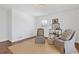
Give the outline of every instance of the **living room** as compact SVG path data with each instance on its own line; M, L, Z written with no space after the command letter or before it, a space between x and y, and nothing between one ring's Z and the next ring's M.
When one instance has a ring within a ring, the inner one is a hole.
M60 27L62 31L62 35L63 33L66 29L71 29L77 31L77 35L75 39L76 40L75 42L79 43L78 35L79 27L78 18L79 20L79 5L77 4L0 4L0 33L1 31L0 38L0 42L2 46L2 47L0 49L2 54L3 53L5 53L3 54L8 53L4 51L2 52L3 49L5 50L5 46L4 48L3 45L5 45L5 43L3 42L10 41L12 43L11 46L8 47L8 48L11 52L15 54L15 53L17 54L21 53L20 54L24 53L28 54L29 53L34 54L32 53L36 54L34 53L43 54L41 53L52 54L50 53L54 54L58 54L62 52L60 52L54 47L52 49L47 46L53 46L55 45L48 45L48 43L46 43L48 41L45 41L46 44L47 45L42 44L44 45L40 44L36 44L34 40L36 39L37 33L37 29L39 28L43 28L44 30L44 36L46 39L49 38L49 29L51 29L52 25L51 26L52 19L58 19L58 23L60 24ZM33 44L31 44L31 43L35 44L32 46L28 46ZM27 45L27 48L26 49L25 46ZM28 48L28 47L32 47L30 48ZM30 40L33 39L32 41ZM28 44L25 43L27 42ZM18 42L20 43L17 43ZM43 51L45 52L42 52Z

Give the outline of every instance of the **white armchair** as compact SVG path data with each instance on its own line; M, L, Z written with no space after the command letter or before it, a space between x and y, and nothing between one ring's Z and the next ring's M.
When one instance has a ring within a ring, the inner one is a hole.
M57 49L62 53L69 54L73 53L77 53L77 51L75 47L75 40L77 32L69 29L67 31L66 29L63 33L61 38L56 37L54 41L54 44Z

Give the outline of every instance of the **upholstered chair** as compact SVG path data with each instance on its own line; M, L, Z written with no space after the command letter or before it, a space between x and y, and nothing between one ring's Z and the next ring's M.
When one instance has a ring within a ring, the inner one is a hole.
M69 54L73 53L77 53L77 51L75 47L75 42L76 38L75 40L77 32L70 29L68 29L64 31L61 37L61 38L56 37L54 40L54 44L57 49L62 53Z
M35 42L38 43L44 43L45 42L44 33L44 29L42 28L38 28L37 31L36 39Z

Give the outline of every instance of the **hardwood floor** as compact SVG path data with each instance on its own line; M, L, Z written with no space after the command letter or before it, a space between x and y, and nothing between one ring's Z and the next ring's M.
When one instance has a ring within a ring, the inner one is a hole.
M9 47L10 50L15 54L61 54L60 51L57 50L54 46L55 45L49 45L47 41L48 40L45 40L45 44L41 44L35 43L35 38L34 38L27 40L23 41L20 43L15 44Z
M78 52L79 52L79 43L75 43L75 46Z
M8 48L10 45L11 47L11 42L9 41L3 41L5 42L0 42L0 54L12 54L12 53Z
M16 45L14 42L12 46L12 43L9 41L0 42L0 54L14 54L12 53L17 54L62 54L53 46L55 45L48 45L47 40L45 40L45 44L36 44L35 42L35 38L29 38L31 39L26 40L28 39L18 42L16 42ZM79 44L77 43L75 43L75 46L79 53Z

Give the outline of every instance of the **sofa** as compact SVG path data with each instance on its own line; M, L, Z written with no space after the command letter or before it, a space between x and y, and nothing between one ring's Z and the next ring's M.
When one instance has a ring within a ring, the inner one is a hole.
M64 31L61 37L62 38L56 37L54 40L54 44L57 49L62 53L68 54L77 53L77 51L75 47L75 42L76 38L75 40L77 32L71 29L68 29Z

